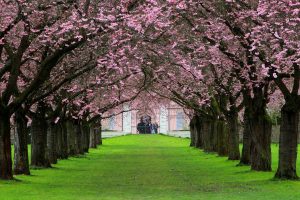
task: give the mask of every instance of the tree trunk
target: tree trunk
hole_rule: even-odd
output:
[[[76,155],[77,151],[76,153],[76,146],[75,148],[76,143],[75,130],[73,124],[74,123],[70,120],[67,120],[66,125],[67,129],[67,133],[68,149],[68,154],[69,156],[73,156]]]
[[[243,144],[242,153],[239,165],[250,165],[250,147],[251,143],[250,134],[249,123],[248,114],[247,108],[245,108],[244,115],[244,122],[243,139]]]
[[[192,125],[194,126],[193,130],[194,128],[195,142],[194,147],[199,148],[200,148],[200,137],[199,139],[200,135],[200,132],[197,128],[197,124],[195,123]]]
[[[83,146],[83,150],[85,153],[89,153],[88,152],[90,145],[90,136],[91,138],[90,128],[85,125],[86,122],[83,121],[81,124],[81,129],[84,142]]]
[[[51,167],[51,166],[48,155],[47,148],[47,123],[45,119],[43,117],[39,116],[36,116],[32,118],[31,131],[32,140],[31,138],[32,143],[31,150],[31,164],[33,167],[44,168]]]
[[[81,124],[79,120],[78,121],[77,120],[75,124],[76,138],[76,145],[77,153],[80,154],[84,154],[83,146],[84,140],[82,132]]]
[[[238,113],[233,111],[232,110],[228,116],[227,115],[227,120],[229,128],[228,137],[228,159],[231,160],[238,160],[240,159],[239,142],[239,137],[238,132],[239,134],[238,123]]]
[[[11,150],[10,131],[10,118],[9,114],[2,109],[1,111],[0,109],[0,179],[4,179],[6,180],[13,179],[12,169]]]
[[[83,127],[83,122],[81,121],[79,125],[79,127],[81,131],[81,137],[82,145],[81,143],[82,147],[82,152],[85,153],[86,151],[87,139],[86,134],[87,134]]]
[[[21,113],[16,111],[15,116],[15,125],[16,125],[14,133],[14,174],[21,174],[30,175],[29,163],[28,152],[28,143],[27,141],[28,137],[28,133],[27,122],[26,117]]]
[[[61,159],[67,159],[69,155],[68,152],[68,140],[67,121],[65,120],[63,120],[60,125],[61,125],[61,131],[62,135],[61,140],[62,140],[61,145]]]
[[[91,133],[90,130],[91,130],[89,126],[88,126],[85,132],[86,136],[87,144],[86,143],[86,148],[85,152],[88,152],[89,151],[90,137]]]
[[[266,110],[267,98],[265,90],[267,90],[267,86],[262,87],[257,87],[253,88],[254,98],[248,93],[244,95],[244,99],[246,99],[246,108],[249,128],[250,138],[250,162],[252,170],[261,171],[271,171],[271,142],[272,124]]]
[[[94,132],[94,136],[95,134],[94,138],[94,142],[96,146],[97,147],[99,139],[99,129],[98,128],[94,128],[93,130]]]
[[[271,171],[271,141],[272,125],[265,111],[260,111],[259,114],[255,114],[251,120],[250,121],[249,125],[250,129],[251,141],[250,153],[251,159],[251,168],[252,170],[261,171]]]
[[[202,149],[203,147],[203,137],[202,126],[202,122],[199,116],[196,116],[195,123],[194,122],[194,127],[196,139],[195,143],[196,142],[195,146],[198,148]]]
[[[201,131],[203,134],[203,150],[206,152],[213,152],[213,146],[211,138],[212,126],[211,120],[204,119],[203,121],[202,119],[202,127]]]
[[[190,127],[190,142],[191,140],[190,144],[190,147],[194,147],[196,143],[196,139],[195,126],[195,115],[191,120],[189,125]]]
[[[281,120],[282,118],[280,130],[279,153],[279,159],[278,168],[275,177],[281,179],[298,179],[298,177],[296,171],[297,150],[298,132],[299,126],[298,128],[299,122],[299,114],[298,109],[294,109],[288,108],[287,104],[282,107],[281,112]]]
[[[47,132],[47,146],[49,154],[49,160],[51,164],[56,164],[57,162],[57,144],[58,146],[57,140],[57,136],[58,128],[56,124],[52,123],[51,122]]]
[[[227,156],[228,154],[228,129],[224,120],[218,120],[217,123],[217,152],[219,156]]]
[[[90,148],[97,148],[97,141],[96,143],[97,139],[97,129],[95,129],[92,125],[90,128]]]
[[[79,130],[78,132],[77,121],[73,121],[72,125],[74,130],[74,149],[75,155],[76,155],[80,154],[80,150],[79,148],[80,144],[78,143],[82,142],[79,140],[82,138],[78,138],[78,135],[82,134],[81,133]]]
[[[102,145],[102,124],[100,119],[99,125],[97,137],[97,143],[98,145]]]
[[[97,129],[94,129],[95,133],[95,142],[96,146],[98,146],[100,142],[100,137],[101,133],[99,128],[95,128]]]
[[[62,130],[61,123],[58,123],[56,127],[57,128],[56,131],[56,143],[57,143],[56,147],[57,159],[62,159],[62,139],[63,141],[62,136],[63,138],[62,134]]]
[[[211,125],[211,130],[210,137],[212,146],[212,150],[213,152],[217,152],[218,150],[218,133],[217,120],[215,119],[213,119]]]
[[[201,133],[199,132],[201,132],[198,128],[198,117],[195,117],[194,121],[192,125],[193,125],[194,136],[195,138],[194,137],[195,142],[194,146],[197,148],[200,148],[201,146],[201,137],[200,139]]]

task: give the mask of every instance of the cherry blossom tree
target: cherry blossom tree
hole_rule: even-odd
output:
[[[0,179],[12,179],[10,132],[12,118],[16,127],[15,142],[15,173],[29,174],[26,135],[26,124],[30,122],[33,135],[33,148],[32,165],[44,167],[56,162],[58,157],[65,158],[69,155],[87,152],[90,140],[94,148],[99,138],[94,132],[90,133],[90,127],[97,124],[101,127],[102,116],[108,116],[113,109],[122,111],[121,106],[125,103],[130,103],[133,108],[140,108],[146,97],[152,96],[156,102],[173,101],[187,109],[191,117],[192,145],[207,151],[215,151],[222,155],[228,155],[230,159],[239,159],[238,130],[239,121],[244,121],[243,146],[241,164],[250,164],[252,170],[271,171],[271,122],[268,115],[268,109],[275,95],[283,96],[284,103],[276,101],[277,107],[281,109],[282,121],[281,127],[279,164],[276,177],[293,179],[297,178],[296,169],[299,105],[299,23],[300,4],[295,0],[254,0],[240,1],[220,0],[200,2],[196,0],[171,0],[163,1],[149,0],[93,1],[89,0],[71,1],[8,1],[0,0],[1,5],[0,12],[1,21],[0,26]],[[55,141],[59,141],[59,145],[55,147]]]
[[[117,12],[123,12],[122,6],[115,8],[113,4],[109,1],[102,2],[92,1],[55,1],[49,2],[40,0],[35,2],[19,1],[1,1],[1,18],[6,19],[1,21],[0,43],[1,63],[0,82],[1,94],[0,100],[1,102],[0,145],[1,179],[12,179],[10,148],[10,127],[9,119],[11,115],[19,109],[29,96],[35,93],[53,74],[53,70],[58,68],[61,61],[72,52],[94,38],[102,35],[106,35],[109,31],[114,30],[114,23],[117,19],[111,15],[118,16]]]

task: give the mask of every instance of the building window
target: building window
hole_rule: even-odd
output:
[[[115,116],[113,116],[109,118],[109,130],[114,130],[115,128],[116,121]]]
[[[183,130],[184,128],[184,113],[182,112],[177,112],[176,117],[176,130]]]

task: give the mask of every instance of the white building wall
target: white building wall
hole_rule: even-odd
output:
[[[132,119],[131,115],[131,111],[127,111],[129,112],[124,112],[123,115],[123,132],[126,133],[130,133],[132,132],[131,119]],[[128,105],[124,105],[124,110],[128,110],[130,109]]]
[[[169,110],[165,107],[161,107],[160,109],[159,124],[159,133],[168,133],[169,129],[168,111]]]

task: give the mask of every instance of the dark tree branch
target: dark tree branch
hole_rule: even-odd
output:
[[[299,65],[295,63],[293,64],[294,70],[294,81],[293,85],[292,94],[297,95],[298,95],[299,88],[300,84],[300,72]]]

